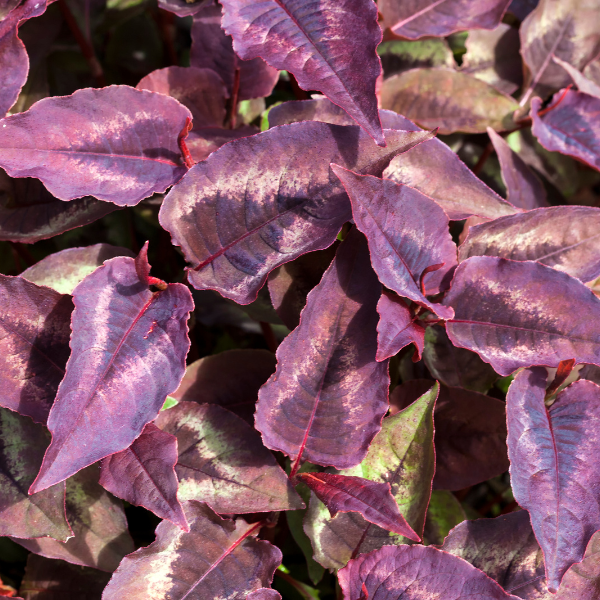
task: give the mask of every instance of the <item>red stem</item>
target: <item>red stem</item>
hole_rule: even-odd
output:
[[[479,159],[474,167],[473,167],[472,171],[476,176],[481,172],[486,163],[488,159],[494,151],[493,143],[489,142],[483,151]]]
[[[564,99],[567,93],[573,86],[573,84],[569,84],[555,103],[545,108],[538,113],[538,117],[541,117],[546,114],[555,109]]]
[[[230,101],[230,111],[228,120],[230,129],[235,129],[236,125],[237,117],[238,103],[240,83],[240,68],[236,66],[234,74],[234,79],[232,91]]]
[[[193,127],[191,118],[187,116],[185,124],[178,136],[178,144],[183,157],[184,165],[189,169],[194,166],[195,163],[188,148],[185,140],[187,136]]]

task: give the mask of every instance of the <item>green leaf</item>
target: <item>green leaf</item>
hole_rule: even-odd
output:
[[[466,520],[466,516],[459,502],[451,492],[443,490],[437,490],[432,493],[427,515],[423,540],[425,544],[433,544],[440,545],[453,527]]]
[[[444,39],[439,38],[415,41],[401,40],[388,41],[380,44],[377,51],[381,59],[384,72],[386,77],[414,68],[427,67],[439,67],[454,68],[455,64],[452,52]]]
[[[178,404],[178,400],[168,395],[161,409],[161,411],[167,410],[177,405]]]

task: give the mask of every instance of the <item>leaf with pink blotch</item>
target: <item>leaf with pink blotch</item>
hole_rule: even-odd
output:
[[[162,519],[167,519],[185,530],[189,530],[182,507],[177,497],[178,482],[174,467],[177,462],[177,440],[174,436],[162,431],[152,423],[148,423],[140,435],[129,448],[102,459],[99,484],[116,496],[136,506],[142,506]]]
[[[185,359],[189,346],[187,320],[193,305],[189,289],[181,284],[161,284],[159,291],[153,292],[148,288],[153,278],[147,279],[141,271],[140,264],[149,269],[146,245],[138,258],[118,257],[107,261],[79,284],[73,292],[74,310],[72,316],[71,355],[48,420],[48,426],[53,436],[40,471],[30,491],[38,491],[69,477],[81,469],[111,454],[127,449],[141,433],[145,425],[156,417],[169,393],[177,389],[185,370]]]
[[[487,600],[517,600],[517,597],[505,592],[498,583],[462,559],[430,546],[426,547],[419,545],[403,546],[387,546],[351,560],[338,574],[340,585],[344,593],[344,600],[358,600],[362,597],[366,600],[384,600],[393,598],[399,600],[409,600],[413,598],[442,598],[446,600],[470,600],[477,597]]]
[[[283,452],[295,460],[293,474],[303,460],[340,469],[355,466],[363,459],[374,436],[381,429],[381,421],[387,409],[389,379],[387,362],[377,362],[375,358],[377,347],[376,330],[377,318],[376,305],[382,289],[371,266],[366,239],[353,228],[339,247],[334,260],[319,284],[310,292],[298,327],[282,342],[277,351],[277,368],[275,373],[260,390],[255,420],[266,447]]]
[[[426,36],[444,37],[454,32],[471,29],[494,29],[500,22],[511,0],[483,0],[476,2],[464,0],[379,0],[378,6],[383,18],[383,27],[391,28],[394,33],[404,38],[413,40]]]
[[[379,175],[395,155],[406,151],[432,136],[429,132],[409,132],[386,130],[387,148],[380,148],[357,126],[344,127],[315,122],[303,122],[274,128],[254,136],[230,142],[193,167],[165,198],[159,216],[160,224],[171,234],[174,245],[181,246],[191,267],[188,272],[189,282],[198,289],[214,289],[240,304],[249,304],[254,300],[271,270],[307,252],[328,247],[334,242],[343,224],[351,218],[350,204],[343,187],[330,171],[330,163],[335,162],[359,172]]]
[[[452,273],[457,263],[455,246],[448,229],[448,219],[442,208],[423,194],[412,188],[384,179],[360,175],[334,164],[332,169],[344,186],[351,200],[353,215],[356,225],[367,237],[373,267],[383,285],[446,319],[453,317],[453,311],[444,306],[429,301],[425,296],[435,294],[448,288]]]
[[[566,274],[536,262],[522,262],[493,257],[470,257],[458,266],[451,289],[443,302],[455,310],[455,318],[446,323],[446,330],[453,344],[476,352],[501,375],[506,376],[518,368],[539,365],[557,367],[561,360],[575,359],[577,363],[600,364],[600,300],[580,281]]]
[[[542,146],[547,150],[569,155],[600,171],[600,124],[597,116],[600,111],[600,99],[581,92],[567,90],[557,94],[554,99],[555,105],[543,117],[540,112],[541,102],[540,98],[534,98],[531,103],[532,131]]]
[[[358,512],[368,521],[385,529],[404,536],[417,542],[421,541],[419,536],[413,531],[399,511],[388,482],[380,483],[359,477],[328,473],[307,473],[296,475],[300,481],[306,484],[327,507],[333,518],[340,512]]]
[[[260,58],[254,58],[250,60],[242,60],[234,51],[231,37],[226,34],[221,27],[222,14],[220,5],[215,4],[202,7],[194,16],[191,31],[192,45],[190,55],[190,62],[191,66],[215,71],[222,79],[230,96],[235,90],[236,71],[239,70],[239,80],[237,94],[238,100],[245,100],[270,96],[279,78],[279,71],[266,63]]]
[[[300,87],[306,90],[318,90],[343,109],[382,147],[386,144],[378,114],[375,82],[381,73],[381,62],[376,51],[383,35],[377,21],[377,6],[370,0],[321,0],[316,3],[307,3],[302,0],[268,0],[258,3],[253,0],[222,0],[224,10],[222,28],[233,37],[233,49],[244,59],[260,57],[277,69],[288,71],[294,75]]]
[[[178,144],[178,136],[191,116],[189,110],[172,98],[124,86],[112,86],[100,89],[80,89],[70,96],[45,98],[34,104],[28,111],[0,119],[0,165],[11,177],[34,177],[40,179],[52,194],[62,200],[70,200],[88,195],[123,206],[134,205],[156,192],[163,192],[182,177],[186,170]]]
[[[163,600],[167,597],[171,600],[196,600],[218,598],[224,600],[241,600],[252,592],[270,585],[282,557],[280,550],[266,541],[254,538],[262,526],[261,522],[249,524],[242,519],[232,520],[222,519],[208,508],[205,504],[191,501],[183,505],[191,529],[187,534],[166,520],[160,523],[156,531],[156,541],[149,546],[138,550],[123,560],[103,593],[103,600]]]
[[[73,307],[71,298],[48,288],[36,285],[22,278],[0,275],[0,376],[2,380],[2,393],[0,397],[0,405],[32,418],[35,422],[45,424],[59,385],[65,374],[65,366],[69,357],[70,320]]]
[[[559,393],[554,403],[549,408],[545,405],[547,370],[537,367],[519,373],[511,384],[507,396],[508,443],[512,489],[517,502],[530,513],[533,530],[544,553],[547,583],[550,592],[556,592],[565,573],[572,564],[582,560],[588,543],[594,532],[600,529],[600,511],[596,490],[600,489],[600,476],[590,460],[600,449],[600,386],[585,380],[576,381]]]

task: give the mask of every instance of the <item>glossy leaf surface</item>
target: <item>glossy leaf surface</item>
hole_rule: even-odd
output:
[[[223,0],[224,12],[222,24],[224,30],[233,37],[233,48],[242,59],[261,57],[275,68],[293,73],[302,89],[320,91],[349,114],[381,147],[386,144],[379,119],[375,91],[376,78],[381,74],[381,63],[375,50],[383,37],[378,24],[376,6],[369,0],[321,0],[317,3],[307,3],[296,0],[273,0],[257,3],[252,0]]]
[[[166,197],[160,211],[160,222],[171,234],[174,244],[181,247],[192,267],[188,272],[189,281],[198,289],[213,289],[241,304],[252,302],[272,269],[307,252],[327,247],[333,243],[341,227],[351,216],[350,204],[342,186],[330,171],[330,163],[335,162],[356,171],[379,175],[394,156],[431,137],[430,133],[386,131],[387,148],[379,148],[357,127],[342,127],[313,121],[274,128],[257,135],[231,142],[214,153],[204,162],[193,167],[184,178]]]
[[[597,364],[600,360],[600,331],[597,326],[600,313],[600,300],[582,283],[570,276],[535,262],[520,262],[494,257],[472,257],[461,263],[456,270],[452,288],[443,302],[455,309],[455,318],[445,324],[448,334],[453,344],[476,352],[501,375],[508,375],[518,368],[534,365],[558,366],[560,361],[575,358],[577,363],[582,362]]]
[[[200,600],[211,598],[219,598],[225,600],[240,600],[253,591],[270,586],[275,570],[281,561],[281,552],[267,541],[257,540],[253,537],[261,526],[257,523],[250,525],[241,519],[234,521],[222,519],[202,503],[191,502],[184,505],[191,532],[186,533],[165,520],[157,528],[155,542],[146,548],[142,548],[123,560],[104,592],[102,600],[162,600],[167,597],[173,600]]]
[[[382,289],[371,267],[366,239],[354,228],[340,246],[333,262],[316,288],[309,293],[306,306],[302,312],[300,325],[282,342],[277,351],[277,371],[260,390],[256,416],[256,427],[261,433],[266,446],[283,452],[298,463],[303,460],[338,468],[357,466],[365,456],[370,443],[380,428],[382,419],[386,411],[389,380],[387,363],[378,363],[375,359],[377,347],[376,330],[377,318],[376,305]]]
[[[176,389],[184,373],[186,356],[189,345],[187,320],[193,305],[189,291],[183,284],[169,284],[164,291],[152,292],[136,270],[136,260],[128,257],[119,257],[106,262],[78,285],[73,294],[75,309],[72,316],[71,356],[48,420],[48,426],[53,436],[32,491],[38,491],[65,479],[85,467],[109,455],[127,448],[140,434],[145,425],[156,417],[167,395]],[[145,257],[142,253],[138,259],[150,269]],[[114,433],[110,436],[104,435],[107,429]]]
[[[155,192],[161,192],[181,178],[186,170],[181,159],[177,138],[191,113],[174,99],[124,86],[112,86],[107,88],[78,90],[70,96],[47,98],[38,102],[27,112],[13,115],[0,120],[0,164],[11,177],[34,177],[40,179],[52,194],[63,201],[88,195],[123,206],[134,205]]]

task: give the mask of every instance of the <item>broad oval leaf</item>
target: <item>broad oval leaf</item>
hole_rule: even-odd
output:
[[[200,162],[207,159],[210,154],[228,142],[253,135],[259,132],[257,128],[252,126],[243,126],[235,130],[213,127],[201,128],[191,131],[186,140],[186,144],[195,163]]]
[[[462,559],[435,548],[416,545],[387,546],[351,560],[337,575],[346,600],[356,600],[362,597],[371,600],[385,600],[393,598],[399,600],[410,600],[414,598],[442,598],[446,600],[470,600],[477,597],[487,600],[505,600],[518,598],[507,593],[492,579]]]
[[[198,404],[185,401],[159,415],[155,423],[164,431],[177,437],[178,455],[175,470],[179,479],[179,489],[178,496],[182,501],[193,500],[205,502],[215,511],[222,514],[234,513],[238,514],[299,509],[305,507],[285,474],[269,450],[264,447],[257,432],[240,418],[221,407],[213,404]]]
[[[111,454],[128,448],[141,433],[145,425],[156,417],[169,393],[176,389],[184,373],[186,356],[189,346],[187,320],[193,305],[189,289],[181,284],[169,284],[163,291],[151,292],[147,280],[136,269],[136,261],[150,269],[143,250],[138,259],[119,257],[107,261],[78,285],[73,294],[75,309],[72,316],[71,356],[48,420],[48,426],[53,436],[38,476],[30,491],[38,491],[65,479],[85,467]]]
[[[452,318],[453,312],[446,307],[433,303],[426,298],[424,294],[436,294],[448,288],[452,272],[456,264],[456,247],[449,233],[447,216],[437,204],[415,189],[384,179],[360,175],[334,164],[331,168],[344,186],[351,200],[353,215],[356,225],[367,237],[373,267],[384,286],[434,312],[443,319]]]
[[[263,523],[248,524],[242,518],[235,521],[222,519],[202,503],[189,502],[184,505],[187,519],[190,524],[190,532],[186,533],[167,521],[160,523],[156,531],[156,541],[149,546],[138,550],[124,559],[104,591],[103,600],[165,600],[203,600],[211,598],[226,600],[241,600],[252,592],[270,585],[276,568],[281,562],[282,555],[279,549],[268,542],[253,538]]]
[[[600,277],[600,209],[586,206],[556,206],[503,217],[490,222],[470,227],[468,236],[459,249],[459,258],[461,262],[472,256],[496,256],[516,260],[533,260],[568,274],[586,283]]]
[[[257,3],[253,0],[223,0],[224,13],[222,24],[224,30],[233,37],[233,48],[244,60],[260,57],[277,69],[289,71],[295,76],[300,87],[306,90],[318,90],[343,109],[381,146],[387,145],[379,119],[375,91],[376,81],[381,73],[381,64],[376,49],[383,37],[377,21],[377,8],[371,0],[320,0],[316,3],[308,3],[297,0],[268,0]]]
[[[431,133],[386,131],[387,148],[379,148],[357,127],[344,127],[314,122],[305,122],[273,128],[257,135],[227,143],[202,163],[195,165],[165,198],[159,217],[162,226],[171,233],[173,243],[181,248],[192,267],[188,272],[188,279],[196,289],[213,289],[242,305],[254,301],[270,270],[307,252],[325,248],[334,242],[342,225],[351,218],[350,204],[342,186],[330,171],[330,163],[335,162],[359,172],[380,175],[393,156],[410,148],[431,137]]]
[[[36,422],[45,424],[59,385],[65,374],[65,366],[69,357],[70,319],[74,304],[70,297],[31,283],[22,278],[0,275],[0,374],[2,381],[2,392],[0,396],[0,405],[30,417]]]
[[[178,481],[174,469],[178,459],[177,440],[174,436],[162,431],[152,423],[148,423],[140,435],[128,449],[114,454],[102,460],[99,483],[108,491],[134,505],[144,507],[163,519],[167,519],[187,531],[189,528],[182,508],[177,497]]]
[[[556,592],[566,571],[573,563],[581,561],[590,538],[600,527],[600,511],[596,491],[600,486],[600,477],[591,460],[600,452],[600,386],[585,380],[577,381],[558,394],[555,402],[548,409],[545,403],[547,371],[540,367],[518,373],[509,389],[507,396],[508,443],[512,489],[518,503],[530,513],[533,530],[544,553],[547,583],[550,592]]]
[[[52,194],[62,200],[70,200],[88,195],[122,206],[134,205],[155,192],[163,192],[187,171],[182,161],[177,139],[191,113],[174,99],[124,86],[111,86],[103,89],[80,89],[70,96],[46,98],[36,103],[28,111],[0,119],[0,164],[11,177],[34,177],[40,179]]]
[[[457,31],[472,29],[494,29],[500,22],[511,0],[482,0],[475,2],[467,0],[379,0],[378,5],[384,19],[384,26],[391,28],[394,33],[401,37],[414,40],[426,36],[434,36],[443,37]]]
[[[446,323],[446,329],[453,344],[476,352],[501,375],[506,376],[518,368],[539,365],[557,367],[561,360],[575,358],[577,363],[600,364],[600,301],[580,280],[535,262],[520,262],[494,257],[472,257],[461,263],[456,271],[452,288],[443,302],[455,309],[455,319]]]
[[[277,370],[260,390],[256,416],[256,426],[268,447],[285,453],[294,460],[296,470],[302,460],[343,469],[354,466],[364,458],[371,441],[380,428],[387,406],[389,379],[387,362],[379,363],[375,360],[377,315],[376,306],[382,289],[370,264],[366,239],[353,228],[338,249],[336,257],[317,287],[309,293],[306,306],[302,312],[300,325],[282,342],[277,351]]]

